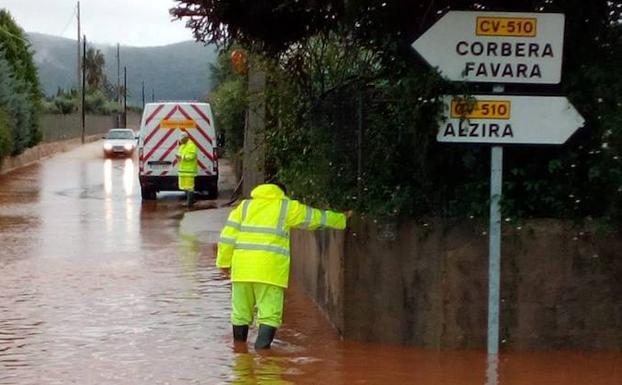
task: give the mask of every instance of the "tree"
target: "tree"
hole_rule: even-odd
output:
[[[23,91],[27,88],[23,80],[16,79],[9,63],[4,56],[4,52],[0,50],[0,108],[9,114],[10,118],[4,121],[10,123],[10,131],[3,130],[5,137],[2,141],[6,143],[11,143],[11,154],[18,154],[28,147],[31,142],[31,131],[33,115],[32,111],[33,109],[30,100],[30,95]]]
[[[89,48],[86,53],[85,58],[84,69],[86,72],[86,80],[89,90],[95,91],[96,90],[105,91],[108,83],[104,70],[105,66],[105,58],[103,54],[99,49]]]
[[[622,19],[622,2],[618,0],[596,0],[587,2],[579,0],[417,0],[327,0],[270,1],[238,0],[176,0],[178,4],[171,11],[171,16],[185,20],[197,40],[224,45],[233,41],[272,52],[281,52],[291,45],[319,33],[346,29],[354,32],[364,40],[371,38],[379,41],[389,36],[407,46],[434,21],[437,15],[450,9],[475,10],[492,10],[564,12],[584,36],[593,36],[601,33],[611,22]]]
[[[19,113],[22,117],[21,121],[28,121],[28,132],[19,131],[19,136],[27,139],[27,143],[23,143],[16,138],[17,151],[20,152],[26,147],[32,146],[39,142],[41,138],[41,134],[39,130],[39,116],[41,109],[41,103],[42,95],[38,78],[37,71],[30,48],[30,44],[24,32],[15,22],[8,11],[4,10],[0,10],[0,46],[3,50],[3,55],[9,65],[12,75],[15,79],[15,87],[16,97],[21,98],[21,92],[27,96],[27,105],[14,107],[20,110],[26,108],[27,112]]]
[[[228,156],[235,157],[243,145],[244,132],[246,109],[248,107],[247,88],[247,80],[246,76],[238,74],[232,70],[231,55],[232,49],[221,52],[215,65],[210,65],[211,82],[214,86],[213,90],[210,92],[209,99],[213,106],[216,122],[219,129],[219,147],[224,141],[224,148]]]

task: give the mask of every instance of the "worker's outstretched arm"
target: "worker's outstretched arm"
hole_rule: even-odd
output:
[[[234,248],[241,224],[241,216],[242,208],[241,210],[241,204],[231,212],[225,225],[221,233],[218,245],[216,265],[220,268],[230,268]]]
[[[291,228],[310,229],[312,230],[322,228],[345,229],[347,219],[346,214],[334,211],[317,209],[311,207],[294,200],[289,201],[289,206],[287,218],[287,225]]]

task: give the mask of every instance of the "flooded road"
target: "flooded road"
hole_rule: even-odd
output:
[[[153,202],[141,203],[135,160],[129,159],[103,160],[98,142],[0,177],[0,384],[431,384],[484,384],[611,385],[622,384],[622,354],[566,352],[504,353],[497,367],[488,367],[484,351],[448,352],[342,341],[311,302],[293,287],[288,292],[284,324],[271,351],[256,353],[249,342],[247,351],[232,346],[229,318],[229,283],[214,266],[215,258],[210,242],[214,242],[228,212],[224,209],[209,210],[209,223],[196,226],[199,212],[185,213],[180,195],[168,194]]]

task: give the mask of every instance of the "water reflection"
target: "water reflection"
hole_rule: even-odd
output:
[[[498,367],[499,359],[498,355],[488,355],[487,360],[486,377],[486,381],[485,385],[498,385]]]
[[[105,159],[104,164],[104,187],[105,193],[107,197],[111,196],[112,192],[112,160],[110,159]]]
[[[236,385],[249,384],[261,384],[284,385],[289,385],[294,383],[283,378],[286,371],[283,365],[285,363],[283,357],[273,357],[268,355],[254,354],[250,354],[247,352],[241,352],[235,355],[232,370],[233,377],[231,383]]]
[[[130,233],[134,230],[136,218],[135,217],[135,208],[134,206],[135,202],[134,202],[128,197],[125,201],[125,211],[126,215],[125,217],[126,233]]]
[[[136,178],[134,162],[132,158],[127,158],[124,162],[122,176],[123,190],[126,196],[133,196]],[[113,192],[113,172],[115,168],[119,168],[119,166],[115,167],[113,161],[110,159],[104,159],[104,190],[107,197],[111,196]]]
[[[136,175],[135,175],[133,159],[129,158],[125,160],[125,163],[123,173],[123,183],[126,196],[131,196],[133,193],[134,186]]]

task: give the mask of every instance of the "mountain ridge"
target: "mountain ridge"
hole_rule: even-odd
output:
[[[216,47],[192,41],[186,41],[167,45],[144,47],[120,46],[121,64],[121,83],[123,83],[123,66],[127,66],[128,80],[128,104],[137,105],[142,104],[142,82],[145,82],[145,100],[150,102],[153,90],[156,100],[203,100],[211,88],[210,79],[210,64],[215,63],[218,54]],[[38,33],[28,33],[43,92],[49,96],[56,94],[58,89],[70,89],[76,86],[77,70],[77,53],[76,40]],[[107,44],[89,44],[87,39],[87,47],[94,47],[103,53],[106,60],[105,73],[111,83],[117,84],[116,46]]]

